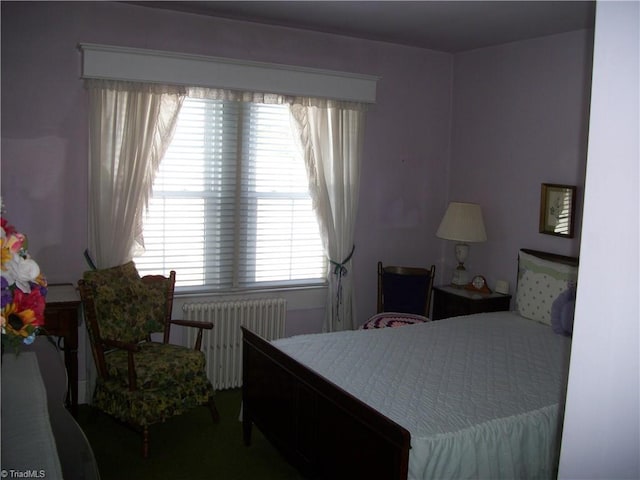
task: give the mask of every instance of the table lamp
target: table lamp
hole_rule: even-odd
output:
[[[464,262],[468,256],[469,248],[468,243],[479,242],[485,242],[487,238],[480,205],[471,203],[451,202],[448,207],[437,231],[436,236],[443,239],[456,241],[455,252],[458,265],[454,271],[452,280],[452,284],[457,286],[466,285],[469,281],[468,274],[464,266]]]

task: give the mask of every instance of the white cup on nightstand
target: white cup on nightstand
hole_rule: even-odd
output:
[[[495,288],[495,292],[506,295],[509,294],[509,282],[504,280],[497,280],[496,283]]]

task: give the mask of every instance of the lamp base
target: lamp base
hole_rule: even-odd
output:
[[[451,283],[456,286],[463,286],[469,284],[469,277],[467,272],[464,268],[460,269],[459,267],[454,271],[453,276]]]

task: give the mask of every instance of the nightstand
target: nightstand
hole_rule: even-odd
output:
[[[511,295],[507,295],[496,293],[483,294],[471,291],[464,288],[449,286],[437,286],[433,288],[433,308],[432,319],[437,320],[450,317],[486,312],[501,311],[505,311],[509,310]]]

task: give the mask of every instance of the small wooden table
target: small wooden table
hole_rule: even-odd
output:
[[[64,352],[64,360],[68,378],[66,399],[65,404],[70,410],[73,416],[77,417],[78,397],[78,337],[80,297],[74,285],[70,284],[53,284],[48,286],[45,310],[45,328],[47,335],[59,336],[58,345],[62,341],[62,348]]]

